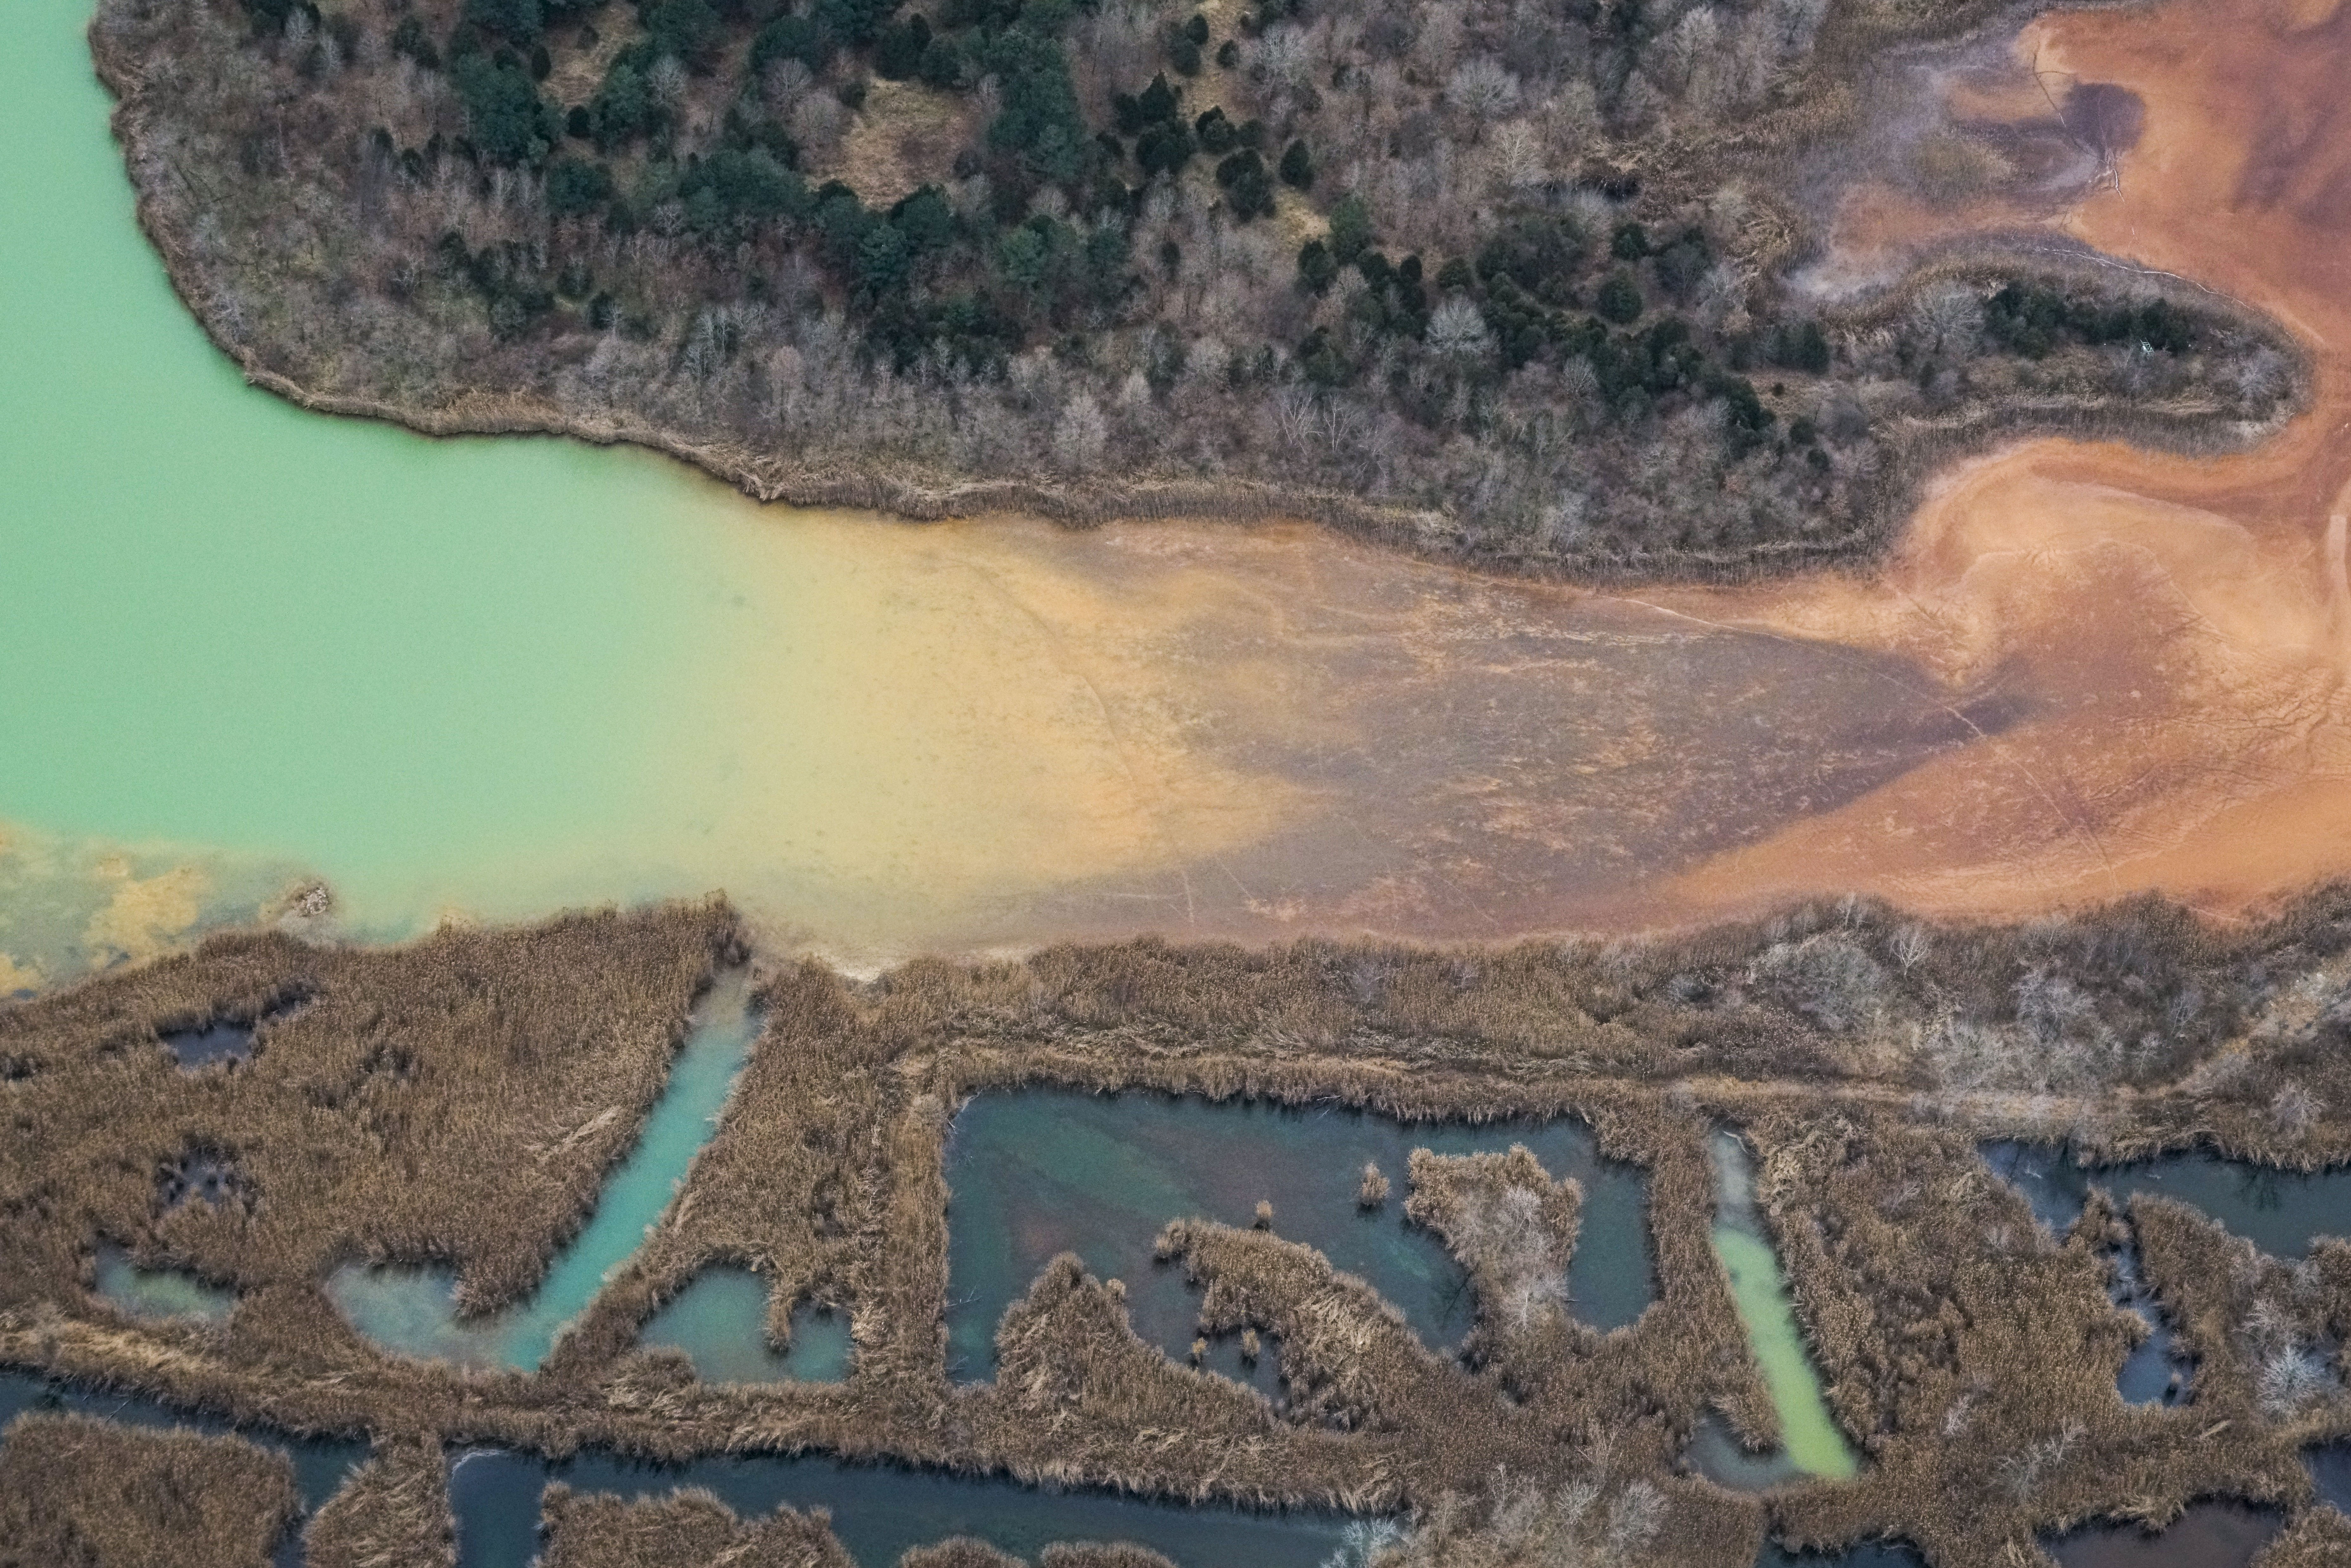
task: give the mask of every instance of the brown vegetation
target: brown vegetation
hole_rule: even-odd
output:
[[[1180,1498],[1425,1510],[1445,1552],[1506,1563],[1552,1540],[1631,1541],[1652,1520],[1644,1561],[1743,1565],[1767,1525],[1793,1542],[1913,1539],[1939,1568],[2005,1563],[2044,1532],[2095,1517],[2164,1516],[2198,1494],[2299,1502],[2298,1446],[2351,1427],[2342,1398],[2299,1369],[2351,1328],[2351,1250],[2323,1243],[2305,1265],[2260,1260],[2184,1211],[2143,1199],[2131,1212],[2147,1272],[2200,1364],[2191,1405],[2126,1407],[2112,1382],[2138,1330],[2106,1297],[2113,1215],[2096,1204],[2074,1236],[2051,1240],[1973,1153],[1983,1136],[2070,1137],[2084,1151],[2123,1156],[2195,1142],[2304,1168],[2351,1154],[2343,1034],[2351,896],[2328,890],[2262,926],[2217,929],[2147,901],[2037,925],[1926,928],[1857,900],[1656,943],[1440,950],[1311,942],[1257,951],[1144,941],[967,967],[922,960],[863,984],[802,964],[763,983],[766,1026],[726,1119],[667,1214],[540,1375],[486,1376],[383,1356],[340,1327],[317,1283],[391,1216],[439,1217],[405,1173],[463,1110],[479,1138],[434,1190],[454,1217],[430,1255],[501,1265],[526,1288],[642,1113],[695,989],[737,940],[724,909],[670,908],[358,954],[243,937],[0,1011],[5,1097],[14,1296],[0,1304],[0,1357],[306,1429],[392,1427],[430,1442],[497,1441],[560,1453],[586,1442],[653,1457],[810,1448]],[[946,1376],[944,1132],[966,1097],[1044,1084],[1356,1106],[1411,1117],[1580,1116],[1608,1155],[1646,1168],[1658,1299],[1635,1325],[1603,1335],[1554,1309],[1580,1201],[1524,1153],[1413,1161],[1408,1212],[1462,1255],[1480,1307],[1466,1360],[1431,1354],[1371,1290],[1280,1229],[1232,1228],[1179,1219],[1162,1245],[1205,1285],[1203,1328],[1277,1337],[1285,1385],[1280,1400],[1170,1358],[1134,1335],[1118,1286],[1061,1258],[1004,1317],[994,1384],[958,1386]],[[1710,1412],[1761,1445],[1775,1424],[1708,1237],[1715,1192],[1707,1141],[1729,1124],[1756,1150],[1757,1189],[1838,1421],[1866,1458],[1860,1480],[1740,1498],[1686,1474],[1680,1456]],[[705,1386],[677,1356],[632,1348],[657,1305],[713,1262],[750,1264],[770,1281],[772,1332],[808,1298],[850,1311],[858,1351],[845,1384]],[[220,1331],[128,1321],[84,1291],[80,1261],[100,1235],[240,1287],[240,1310]],[[266,1013],[300,989],[308,1003],[262,1024],[252,1061],[183,1079],[153,1040],[163,1026]],[[155,1172],[192,1139],[238,1162],[255,1199],[195,1215],[154,1211]],[[399,1485],[389,1447],[318,1531],[353,1532]],[[558,1157],[611,1098],[624,1113],[563,1179],[500,1180]],[[644,1520],[649,1563],[673,1529],[719,1527],[687,1504]],[[629,1539],[578,1519],[581,1553]],[[335,1202],[286,1185],[298,1158]],[[418,1490],[408,1511],[428,1532],[439,1505]],[[405,1049],[351,1089],[350,1065]]]
[[[140,1430],[78,1416],[27,1413],[9,1424],[0,1438],[0,1564],[7,1568],[61,1568],[88,1563],[105,1568],[262,1568],[296,1511],[292,1470],[286,1458],[235,1437]]]
[[[755,1521],[742,1521],[720,1500],[700,1489],[685,1489],[659,1500],[629,1502],[609,1496],[576,1493],[559,1483],[548,1488],[543,1505],[546,1549],[539,1560],[544,1568],[855,1568],[822,1516],[782,1508]]]
[[[384,1435],[377,1437],[372,1457],[351,1474],[304,1530],[305,1568],[455,1568],[457,1560],[454,1521],[447,1490],[448,1462],[439,1440],[429,1436]]]
[[[525,1294],[586,1216],[604,1174],[623,1154],[661,1085],[695,994],[740,944],[732,913],[717,904],[564,918],[536,928],[495,934],[445,930],[408,946],[371,954],[312,948],[282,936],[216,937],[191,955],[0,1012],[0,1057],[13,1062],[7,1102],[19,1134],[0,1149],[0,1302],[77,1297],[89,1248],[99,1238],[122,1242],[141,1262],[178,1267],[246,1293],[245,1311],[272,1317],[271,1338],[290,1333],[289,1316],[320,1318],[316,1282],[350,1258],[455,1263],[465,1301],[491,1310]],[[197,1022],[262,1017],[251,1060],[183,1074],[158,1037]],[[234,1168],[233,1201],[165,1203],[171,1179],[192,1153]],[[311,1331],[340,1337],[329,1315]]]

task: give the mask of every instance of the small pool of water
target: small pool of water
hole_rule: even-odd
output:
[[[669,1203],[697,1152],[709,1140],[758,1031],[747,974],[733,971],[720,976],[696,1008],[694,1022],[632,1150],[608,1180],[587,1227],[558,1257],[539,1289],[524,1303],[487,1317],[460,1318],[455,1307],[456,1270],[444,1267],[383,1268],[345,1265],[328,1281],[328,1294],[354,1328],[373,1343],[400,1354],[486,1368],[535,1369],[551,1350],[559,1330],[587,1307],[612,1270],[631,1257]]]
[[[1987,1145],[1982,1152],[1994,1171],[2018,1187],[2038,1218],[2061,1238],[2077,1222],[2091,1187],[2106,1189],[2119,1207],[2141,1194],[2185,1202],[2271,1254],[2288,1259],[2304,1255],[2317,1236],[2351,1234],[2351,1167],[2302,1175],[2193,1151],[2122,1165],[2084,1168],[2064,1147],[2004,1142]]]
[[[631,1499],[656,1498],[687,1486],[707,1489],[742,1517],[758,1516],[782,1506],[831,1509],[832,1529],[862,1568],[893,1568],[905,1550],[957,1536],[973,1536],[1029,1561],[1054,1542],[1133,1542],[1160,1552],[1185,1568],[1319,1568],[1341,1543],[1346,1521],[1342,1515],[1311,1511],[1267,1512],[1159,1503],[1105,1493],[1031,1490],[1005,1479],[974,1479],[888,1466],[852,1465],[825,1458],[725,1457],[670,1468],[638,1465],[590,1451],[557,1464],[503,1450],[473,1450],[461,1456],[451,1471],[451,1500],[458,1522],[459,1568],[527,1568],[539,1550],[540,1494],[549,1481]]]
[[[2150,1533],[2135,1524],[2103,1524],[2087,1526],[2043,1542],[2063,1568],[2248,1568],[2284,1522],[2278,1512],[2233,1502],[2208,1502],[2193,1505],[2164,1531]]]
[[[1900,1543],[1869,1542],[1834,1552],[1792,1552],[1776,1542],[1767,1542],[1757,1561],[1754,1568],[1927,1568],[1925,1560],[1915,1549]]]
[[[176,1270],[146,1270],[133,1266],[124,1248],[102,1243],[96,1250],[96,1293],[117,1307],[138,1317],[189,1320],[211,1323],[226,1322],[236,1303],[235,1291],[204,1283],[192,1273]]]
[[[768,1301],[768,1282],[753,1271],[738,1268],[716,1268],[705,1270],[648,1321],[639,1341],[646,1348],[673,1348],[685,1353],[702,1381],[716,1383],[838,1382],[846,1377],[852,1348],[848,1315],[803,1302],[791,1312],[789,1344],[780,1353],[768,1343],[765,1325]]]
[[[1320,1249],[1338,1269],[1364,1277],[1434,1348],[1455,1345],[1472,1325],[1476,1309],[1463,1271],[1431,1232],[1405,1219],[1409,1154],[1417,1147],[1454,1155],[1526,1145],[1553,1179],[1574,1176],[1585,1192],[1578,1239],[1566,1276],[1573,1312],[1602,1330],[1632,1323],[1654,1297],[1654,1269],[1646,1218],[1646,1178],[1637,1168],[1600,1158],[1592,1132],[1581,1123],[1415,1124],[1336,1108],[1301,1112],[1264,1102],[1029,1091],[976,1096],[955,1120],[949,1141],[949,1355],[956,1375],[973,1380],[991,1375],[998,1321],[1054,1255],[1074,1251],[1096,1277],[1124,1281],[1130,1317],[1142,1338],[1182,1357],[1196,1336],[1199,1301],[1180,1268],[1154,1259],[1154,1239],[1168,1221],[1196,1217],[1249,1227],[1261,1200],[1272,1204],[1274,1234]],[[1208,1364],[1245,1381],[1270,1382],[1270,1355],[1245,1369],[1235,1335],[1212,1346]],[[1376,1166],[1391,1186],[1384,1203],[1368,1209],[1357,1201],[1365,1165]]]
[[[0,1427],[27,1410],[49,1410],[95,1416],[146,1429],[184,1429],[210,1436],[232,1433],[261,1447],[285,1455],[291,1464],[305,1521],[340,1489],[350,1470],[366,1458],[370,1447],[363,1441],[296,1438],[273,1429],[236,1426],[215,1416],[176,1413],[155,1402],[52,1381],[22,1372],[0,1370]],[[300,1534],[303,1521],[298,1520],[273,1553],[273,1568],[299,1568],[305,1559]]]
[[[255,1030],[248,1026],[219,1021],[199,1029],[172,1031],[162,1035],[162,1044],[172,1052],[179,1068],[192,1071],[219,1061],[245,1061],[252,1055]]]
[[[1797,1321],[1786,1281],[1753,1198],[1751,1165],[1745,1145],[1732,1134],[1720,1131],[1710,1143],[1718,1185],[1713,1245],[1729,1275],[1733,1295],[1781,1423],[1783,1447],[1779,1456],[1748,1455],[1719,1421],[1702,1422],[1690,1454],[1702,1471],[1721,1484],[1750,1489],[1776,1485],[1802,1477],[1846,1480],[1857,1474],[1857,1459],[1831,1414]]]
[[[2321,1500],[2347,1515],[2351,1515],[2351,1442],[2343,1442],[2307,1450],[2304,1462]]]
[[[234,1198],[239,1191],[239,1177],[234,1162],[217,1155],[192,1154],[159,1176],[158,1196],[166,1209],[193,1200],[214,1206]]]

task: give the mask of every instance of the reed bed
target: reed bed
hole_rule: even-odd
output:
[[[27,1413],[10,1423],[0,1439],[0,1566],[14,1568],[261,1568],[295,1514],[296,1500],[291,1467],[283,1457],[236,1437],[141,1430],[77,1415]]]
[[[2218,928],[2147,899],[2032,926],[1928,926],[1855,899],[1666,940],[1437,949],[1311,941],[1260,950],[1147,942],[1050,948],[1019,963],[914,962],[867,983],[799,963],[763,979],[763,1029],[725,1122],[645,1244],[537,1375],[470,1374],[381,1354],[340,1327],[317,1284],[347,1257],[445,1257],[485,1305],[526,1289],[574,1227],[652,1099],[696,991],[741,941],[723,905],[674,906],[361,954],[245,936],[0,1011],[1,1096],[18,1134],[0,1148],[0,1358],[308,1431],[371,1429],[563,1454],[590,1444],[653,1458],[810,1449],[1183,1499],[1418,1511],[1460,1562],[1511,1563],[1638,1481],[1660,1498],[1640,1562],[1744,1568],[1768,1530],[1796,1544],[1909,1539],[1939,1568],[2031,1564],[2042,1535],[2095,1517],[2168,1518],[2194,1495],[2302,1504],[2298,1444],[2351,1432],[2351,1401],[2322,1385],[2263,1406],[2280,1324],[2311,1354],[2351,1332],[2351,1249],[2323,1242],[2304,1264],[2253,1260],[2198,1216],[2150,1199],[2051,1239],[1974,1153],[1991,1135],[2070,1141],[2084,1155],[2120,1158],[2197,1144],[2300,1169],[2351,1155],[2351,894],[2329,888],[2262,925]],[[1416,1120],[1580,1117],[1604,1154],[1646,1170],[1656,1300],[1636,1323],[1604,1335],[1553,1310],[1542,1291],[1575,1246],[1581,1194],[1519,1154],[1414,1161],[1405,1210],[1461,1256],[1479,1308],[1467,1359],[1431,1353],[1371,1289],[1282,1234],[1283,1192],[1262,1229],[1178,1220],[1162,1244],[1205,1284],[1204,1327],[1278,1336],[1287,1385],[1280,1401],[1166,1356],[1133,1333],[1119,1287],[1061,1258],[1005,1314],[993,1383],[956,1385],[946,1369],[946,1129],[969,1097],[1040,1086],[1353,1107]],[[1738,1496],[1688,1473],[1683,1453],[1709,1413],[1761,1448],[1778,1428],[1708,1234],[1715,1203],[1708,1139],[1727,1125],[1756,1151],[1759,1198],[1836,1420],[1865,1460],[1858,1481]],[[712,1386],[634,1337],[663,1301],[715,1262],[749,1265],[769,1281],[771,1336],[810,1298],[851,1312],[857,1351],[842,1385]],[[239,1288],[239,1311],[220,1331],[129,1321],[87,1293],[81,1268],[99,1237]],[[2140,1330],[2105,1294],[2121,1226],[2201,1369],[2186,1408],[2127,1407],[2112,1380]],[[158,1030],[217,1019],[262,1019],[252,1061],[186,1076],[169,1067]],[[234,1159],[251,1205],[157,1207],[157,1173],[197,1148]],[[397,1514],[354,1485],[343,1512],[360,1522]]]
[[[371,1459],[356,1469],[306,1527],[303,1545],[307,1568],[456,1568],[455,1522],[447,1490],[448,1460],[438,1439],[429,1435],[387,1434],[377,1437]]]

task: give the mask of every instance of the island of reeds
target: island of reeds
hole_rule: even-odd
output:
[[[105,0],[90,33],[147,230],[204,327],[256,382],[309,405],[443,432],[552,431],[662,447],[768,499],[874,507],[913,517],[1019,509],[1074,521],[1150,515],[1311,517],[1405,549],[1507,570],[1624,578],[1742,578],[1870,559],[1887,544],[1933,463],[2014,434],[2061,430],[2203,451],[2252,441],[2304,402],[2306,367],[2282,330],[2191,285],[2040,240],[1967,243],[1861,287],[1813,279],[1834,192],[1864,173],[1946,207],[1992,198],[2053,210],[2104,176],[2137,126],[2126,92],[2060,81],[2032,124],[1911,126],[1919,55],[2015,18],[1986,0]]]
[[[1761,1547],[1907,1542],[1937,1568],[2013,1568],[2085,1522],[2165,1525],[2198,1500],[2233,1499],[2280,1517],[2271,1565],[2334,1561],[2350,1525],[2313,1500],[2304,1452],[2350,1436],[2351,1244],[2321,1235],[2302,1257],[2270,1256],[2183,1202],[2093,1194],[2072,1223],[2048,1227],[1982,1152],[1995,1140],[2058,1146],[2090,1165],[2193,1147],[2283,1173],[2351,1162],[2351,890],[2334,888],[2260,924],[2217,927],[2152,898],[2030,925],[1927,925],[1857,898],[1669,939],[1432,949],[1371,944],[1053,946],[1016,963],[913,962],[870,980],[755,954],[723,902],[569,916],[528,929],[448,929],[393,949],[340,948],[244,933],[0,1009],[0,1364],[284,1432],[371,1439],[374,1454],[306,1524],[312,1563],[451,1561],[446,1455],[480,1443],[557,1458],[588,1448],[654,1460],[808,1452],[1188,1502],[1337,1508],[1366,1519],[1357,1554],[1385,1565],[1585,1563],[1748,1568]],[[1402,1210],[1455,1254],[1478,1308],[1464,1345],[1431,1347],[1371,1287],[1284,1233],[1284,1192],[1266,1192],[1255,1223],[1173,1222],[1158,1251],[1202,1288],[1202,1329],[1279,1345],[1278,1398],[1138,1338],[1116,1283],[1063,1255],[1002,1315],[988,1377],[952,1375],[946,1344],[949,1124],[972,1097],[1041,1088],[1366,1110],[1416,1122],[1572,1117],[1646,1176],[1655,1300],[1631,1326],[1597,1332],[1552,1283],[1578,1244],[1581,1192],[1525,1154],[1416,1157],[1375,1184],[1340,1171],[1349,1207]],[[491,1312],[530,1293],[632,1143],[713,975],[752,963],[762,1028],[718,1126],[656,1226],[536,1371],[474,1372],[379,1350],[338,1315],[324,1284],[355,1260],[452,1266],[465,1311]],[[117,1429],[79,1416],[26,1415],[0,1445],[0,1557],[92,1541],[101,1562],[256,1563],[290,1512],[283,1463],[239,1437]],[[1781,1435],[1709,1231],[1718,1199],[1708,1145],[1728,1134],[1751,1153],[1753,1194],[1855,1474],[1740,1491],[1692,1468],[1692,1441],[1710,1424],[1760,1451]],[[747,1519],[693,1490],[636,1501],[552,1488],[541,1529],[549,1563],[845,1563],[822,1518],[793,1510]],[[640,1329],[711,1267],[753,1270],[767,1290],[773,1338],[811,1301],[849,1315],[855,1350],[844,1381],[709,1384]],[[100,1245],[234,1292],[234,1312],[213,1322],[137,1316],[95,1289]],[[2125,1246],[2178,1342],[2179,1396],[2129,1404],[2116,1376],[2147,1329],[2112,1295]],[[185,1066],[166,1040],[224,1024],[252,1030],[246,1053]],[[931,1568],[1007,1561],[976,1542],[940,1542],[908,1558]],[[1131,1549],[1056,1549],[1056,1564],[1142,1563]]]

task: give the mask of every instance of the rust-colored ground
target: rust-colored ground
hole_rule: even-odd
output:
[[[1844,643],[1915,659],[1958,691],[1996,681],[2030,712],[2002,734],[1944,753],[1862,797],[1701,864],[1673,881],[1659,908],[1691,915],[1814,889],[1866,888],[1934,913],[2018,913],[2158,887],[2217,911],[2239,911],[2310,880],[2351,870],[2351,719],[2345,551],[2351,473],[2351,131],[2341,85],[2351,77],[2351,14],[2288,0],[2185,0],[2161,7],[2055,16],[2026,29],[2019,58],[2132,90],[2146,106],[2139,139],[2119,160],[2120,190],[2091,193],[2050,225],[2117,258],[2184,276],[2276,314],[2317,357],[2316,406],[2278,438],[2244,455],[2202,460],[2064,441],[2039,441],[1962,465],[1933,488],[1897,557],[1876,580],[1650,597],[1705,620]]]

